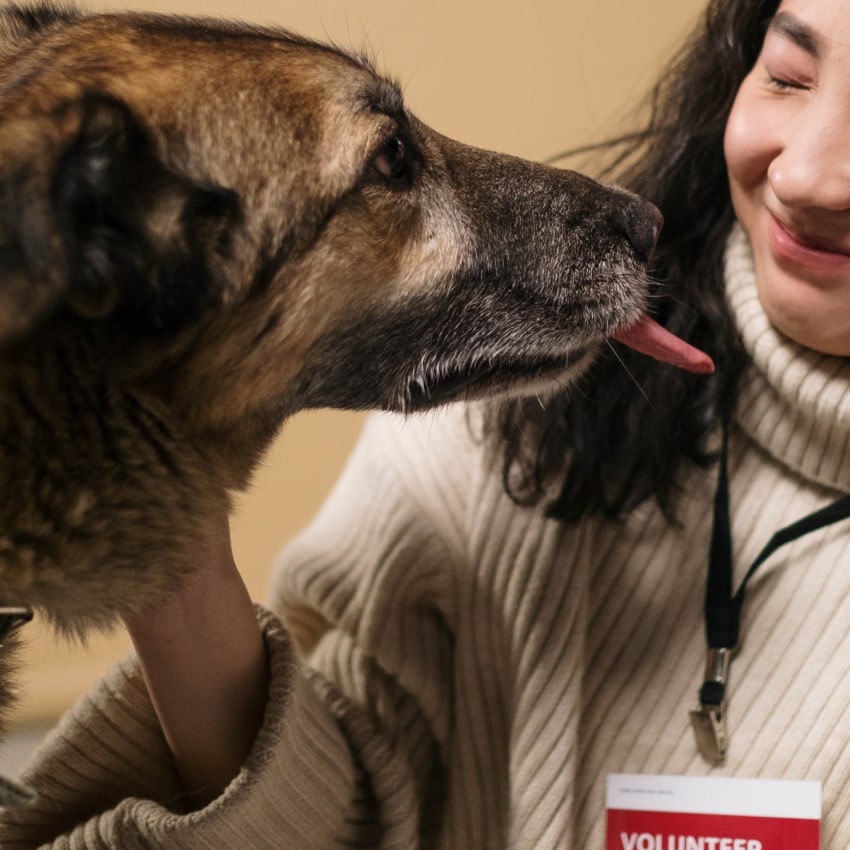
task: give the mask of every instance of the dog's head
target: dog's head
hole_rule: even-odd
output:
[[[197,541],[231,489],[242,486],[284,417],[306,407],[422,409],[451,400],[564,385],[581,372],[608,335],[638,319],[646,296],[645,268],[661,222],[656,209],[642,200],[574,174],[463,146],[430,130],[407,111],[399,90],[361,58],[281,32],[220,23],[143,15],[84,15],[42,7],[0,11],[0,439],[0,580],[8,603],[41,605],[71,630],[109,622],[122,607],[141,605],[170,586],[174,575],[193,568]]]
[[[471,149],[431,132],[405,109],[399,90],[359,58],[279,32],[146,16],[43,15],[29,31],[21,12],[7,13],[6,27],[25,48],[0,65],[0,343],[8,352],[83,331],[96,336],[111,373],[161,396],[199,429],[224,428],[249,416],[272,422],[304,406],[417,409],[444,401],[570,379],[609,333],[638,317],[644,298],[644,267],[660,223],[653,207],[575,174]]]

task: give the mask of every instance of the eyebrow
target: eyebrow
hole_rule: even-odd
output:
[[[812,28],[788,12],[778,12],[770,21],[768,29],[791,41],[814,58],[819,58],[821,54],[822,39]]]
[[[401,121],[405,113],[405,109],[402,94],[399,86],[395,83],[380,77],[374,84],[367,96],[368,106],[372,111],[385,114],[397,121]]]

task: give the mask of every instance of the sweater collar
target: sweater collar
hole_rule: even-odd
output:
[[[850,492],[850,359],[819,354],[788,339],[773,327],[762,309],[756,290],[753,259],[750,244],[741,227],[736,224],[728,240],[725,261],[726,290],[745,348],[752,362],[739,396],[735,419],[744,432],[782,463],[810,480],[841,491]]]

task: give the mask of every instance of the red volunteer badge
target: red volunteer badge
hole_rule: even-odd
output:
[[[820,782],[667,776],[609,775],[607,785],[607,850],[819,850],[820,802]]]

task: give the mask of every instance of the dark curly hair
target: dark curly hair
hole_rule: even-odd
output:
[[[537,399],[514,399],[492,408],[487,430],[501,456],[505,486],[517,503],[536,504],[546,499],[550,515],[571,521],[591,512],[617,516],[652,496],[668,516],[674,518],[677,474],[683,463],[706,465],[713,461],[707,443],[720,418],[733,408],[745,359],[723,290],[722,265],[725,241],[734,220],[723,152],[724,129],[737,89],[757,59],[767,25],[778,5],[778,0],[711,0],[698,25],[666,69],[647,101],[648,118],[642,131],[598,146],[608,153],[607,163],[596,171],[601,178],[622,184],[656,203],[666,220],[653,260],[650,311],[666,327],[712,355],[718,370],[709,379],[656,363],[613,342],[580,386],[554,397],[543,408]]]

